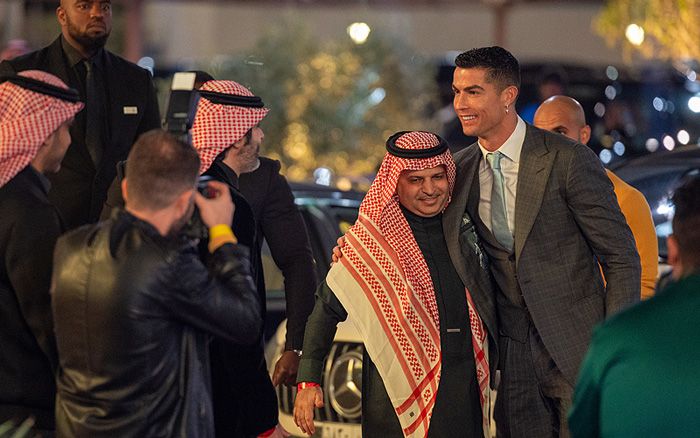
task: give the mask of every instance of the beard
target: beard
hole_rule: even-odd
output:
[[[69,20],[67,23],[67,29],[70,36],[86,50],[91,52],[103,48],[108,40],[111,30],[108,26],[103,34],[98,36],[91,36],[86,33],[82,32],[78,29]]]

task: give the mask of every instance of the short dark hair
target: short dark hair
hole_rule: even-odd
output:
[[[456,66],[460,68],[482,68],[487,70],[487,80],[496,84],[502,90],[509,86],[513,86],[520,88],[521,81],[519,64],[516,58],[510,52],[503,48],[498,46],[474,48],[458,55],[455,61]]]
[[[126,176],[128,180],[128,198],[127,203],[136,208],[156,211],[170,206],[180,194],[195,187],[199,171],[200,161],[195,149],[178,139],[174,135],[159,129],[146,132],[140,136],[132,148],[127,160],[126,171]]]
[[[673,233],[678,244],[679,251],[684,265],[693,268],[700,268],[700,174],[696,172],[685,177],[682,184],[675,191],[672,198],[675,209],[674,216],[672,221]]]

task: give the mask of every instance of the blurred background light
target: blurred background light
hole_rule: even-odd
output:
[[[689,99],[688,104],[689,109],[695,113],[700,113],[700,96],[694,96]]]
[[[659,141],[655,138],[648,138],[645,143],[645,145],[646,149],[650,152],[654,152],[658,150],[659,146]]]
[[[628,25],[625,32],[626,37],[630,43],[636,46],[640,46],[644,41],[645,37],[645,33],[643,28],[637,24],[631,23],[633,24]]]
[[[690,140],[690,136],[688,132],[685,130],[680,130],[677,135],[678,142],[684,145],[688,144]]]
[[[361,22],[355,22],[347,27],[347,32],[351,39],[357,44],[364,44],[368,38],[371,31],[371,29],[367,23]]]
[[[598,117],[602,117],[605,115],[606,109],[604,104],[600,102],[597,102],[594,107],[594,112]]]
[[[605,164],[609,164],[612,158],[612,154],[610,150],[608,149],[602,149],[599,155],[601,161]]]
[[[605,93],[606,97],[610,100],[614,100],[617,94],[617,91],[614,86],[610,85],[608,85],[605,89]]]
[[[332,178],[332,171],[329,169],[324,167],[320,167],[315,169],[313,173],[314,178],[314,182],[319,185],[330,186]]]
[[[626,150],[625,146],[622,142],[618,141],[616,142],[615,142],[613,146],[613,151],[619,156],[623,156]]]
[[[673,150],[675,147],[675,143],[674,139],[671,136],[667,135],[663,138],[662,142],[664,147],[668,150]]]
[[[608,66],[606,69],[606,75],[610,80],[614,81],[618,79],[619,75],[619,73],[617,69],[613,66]]]
[[[137,65],[147,70],[153,75],[154,71],[155,62],[153,58],[151,57],[143,57],[138,60]]]

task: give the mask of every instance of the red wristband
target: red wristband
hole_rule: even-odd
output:
[[[317,387],[321,386],[317,383],[313,382],[301,382],[297,384],[297,391],[299,392],[304,389],[306,388],[313,387]]]

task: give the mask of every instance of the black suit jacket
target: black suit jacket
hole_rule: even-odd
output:
[[[49,293],[54,245],[63,230],[57,210],[48,202],[46,190],[37,172],[28,166],[0,189],[0,203],[2,210],[0,217],[0,424],[10,419],[21,421],[31,415],[35,417],[37,429],[54,429],[54,406],[55,390],[54,373],[58,361],[54,336]]]
[[[286,350],[302,350],[304,329],[314,305],[314,292],[317,286],[313,255],[306,227],[302,217],[294,202],[294,196],[288,183],[280,173],[280,162],[260,156],[260,167],[253,172],[239,175],[239,188],[252,208],[257,228],[257,243],[259,252],[263,237],[267,242],[274,262],[283,273],[286,298],[287,329]]]
[[[48,197],[59,210],[67,228],[71,229],[83,224],[97,221],[106,197],[107,190],[116,174],[116,162],[125,160],[132,145],[141,133],[160,127],[160,115],[155,91],[149,72],[105,50],[104,64],[105,104],[108,119],[105,124],[103,152],[101,162],[96,166],[83,142],[73,142],[65,155],[60,172],[51,177],[52,187]],[[64,55],[60,36],[52,44],[42,49],[0,64],[0,75],[35,69],[46,71],[55,75],[72,87],[80,89]],[[76,138],[85,138],[84,127],[76,123],[71,128],[71,137]]]

